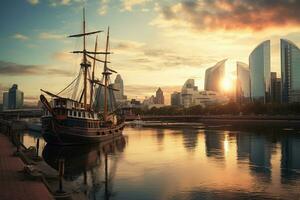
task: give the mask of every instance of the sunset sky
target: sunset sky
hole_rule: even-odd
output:
[[[121,74],[125,85],[125,93],[128,97],[141,99],[154,93],[158,87],[162,87],[168,103],[170,93],[175,90],[179,91],[184,82],[189,78],[194,78],[199,88],[203,89],[205,69],[225,58],[229,58],[227,69],[228,76],[233,76],[236,61],[248,63],[248,57],[252,50],[261,42],[267,39],[271,39],[271,71],[280,72],[279,38],[286,38],[300,46],[300,1],[294,0],[193,0],[188,1],[178,0],[86,0],[6,0],[1,1],[0,38],[0,95],[2,103],[2,93],[14,83],[18,84],[20,89],[25,92],[25,99],[27,103],[35,102],[40,93],[41,87],[55,93],[72,81],[78,72],[81,58],[68,52],[81,49],[81,40],[65,38],[68,35],[82,32],[82,7],[86,6],[87,31],[99,30],[106,30],[110,25],[111,35],[111,50],[114,54],[110,56],[113,68]],[[100,33],[100,48],[104,48],[105,34]],[[93,49],[95,38],[89,37],[90,50]],[[102,66],[98,65],[99,71]]]

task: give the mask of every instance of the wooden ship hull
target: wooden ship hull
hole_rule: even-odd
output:
[[[121,136],[125,124],[122,123],[108,127],[91,128],[87,128],[75,126],[68,126],[61,124],[52,118],[51,117],[42,118],[42,125],[43,137],[47,143],[51,144],[64,145],[72,145],[92,143],[97,143],[109,140]],[[73,121],[66,119],[64,122],[69,121]]]

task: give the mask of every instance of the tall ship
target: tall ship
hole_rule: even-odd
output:
[[[107,32],[105,50],[104,52],[97,51],[97,43],[98,35],[101,31],[86,32],[85,11],[83,8],[83,33],[67,36],[71,38],[83,38],[83,49],[80,51],[74,51],[71,53],[82,54],[82,58],[79,73],[75,79],[57,94],[41,89],[43,93],[39,96],[45,110],[42,117],[41,116],[43,136],[47,143],[68,145],[100,142],[120,136],[124,127],[124,120],[119,112],[114,95],[115,90],[110,83],[110,76],[117,72],[110,67],[109,55],[112,53],[109,50],[109,26]],[[96,35],[95,48],[93,52],[86,49],[86,37]],[[96,67],[98,63],[103,64],[103,70],[99,80],[96,73]],[[50,97],[51,101],[48,101],[44,94]],[[102,56],[102,59],[96,56]]]

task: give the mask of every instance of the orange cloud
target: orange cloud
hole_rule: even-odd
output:
[[[300,17],[297,13],[300,8],[300,1],[272,0],[262,0],[258,1],[248,0],[192,0],[188,1],[184,1],[174,4],[161,7],[160,11],[161,13],[161,21],[168,22],[173,25],[183,24],[192,28],[198,31],[205,30],[214,30],[218,29],[229,30],[239,30],[243,29],[255,31],[260,31],[269,28],[288,26],[299,26],[300,22]]]

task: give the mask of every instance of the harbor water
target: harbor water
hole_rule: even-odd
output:
[[[46,145],[44,141],[40,140],[40,154],[51,167],[56,168],[59,158],[65,159],[65,179],[73,185],[78,191],[86,194],[89,199],[114,199],[118,200],[151,199],[161,200],[168,199],[182,200],[195,199],[300,199],[300,133],[292,129],[282,130],[258,130],[254,131],[244,130],[216,130],[203,128],[193,129],[187,127],[176,128],[158,128],[126,127],[123,133],[124,137],[99,145],[64,147]],[[35,146],[39,133],[25,133],[23,139],[26,146]]]

